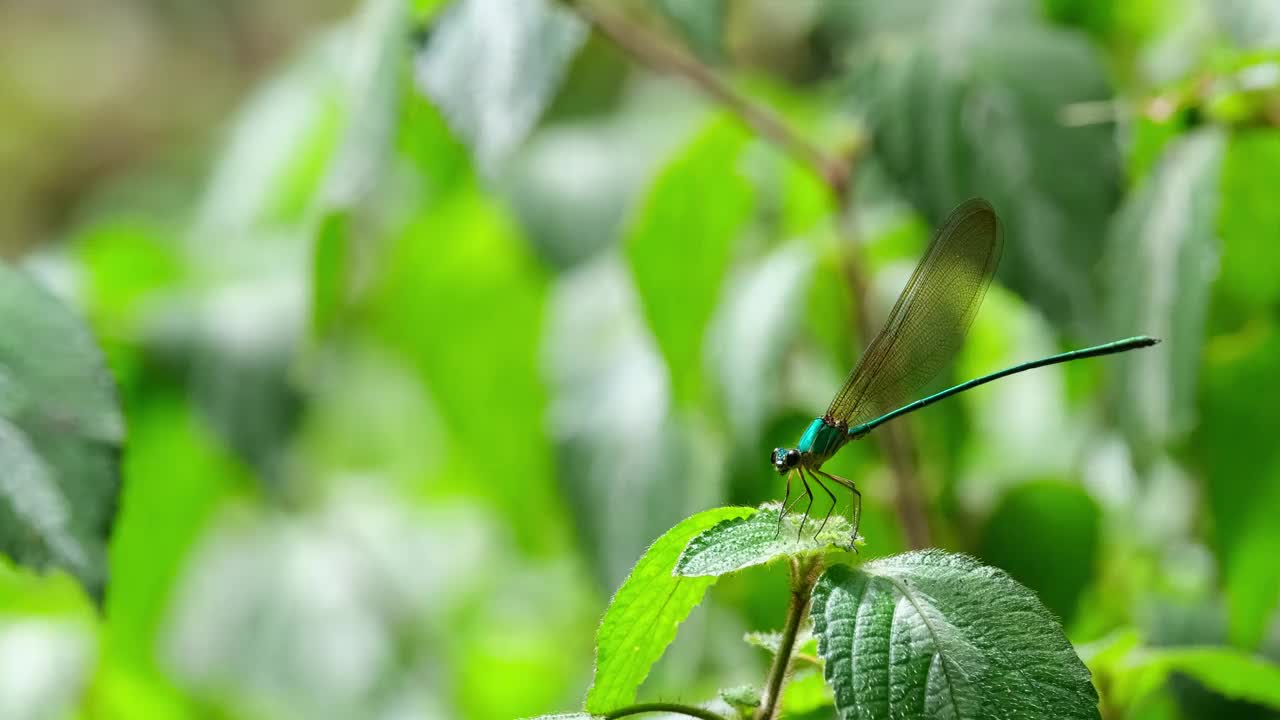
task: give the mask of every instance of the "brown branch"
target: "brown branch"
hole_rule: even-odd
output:
[[[832,159],[788,126],[767,106],[757,103],[740,93],[710,68],[679,47],[672,44],[662,37],[603,8],[591,0],[573,0],[571,4],[583,18],[602,34],[637,60],[655,70],[685,78],[705,94],[729,110],[745,124],[801,162],[809,166],[828,186],[843,188],[848,180],[848,166]]]
[[[908,546],[915,549],[931,546],[931,536],[921,481],[915,467],[915,444],[908,425],[890,422],[884,425],[874,436],[895,477],[894,492],[894,505]],[[852,187],[847,195],[836,199],[839,208],[837,222],[841,264],[851,293],[858,339],[864,349],[874,336],[876,324],[869,311],[869,284],[862,270],[863,265],[859,253]]]
[[[853,320],[860,343],[868,343],[874,335],[875,325],[867,310],[868,287],[854,231],[853,215],[852,170],[868,143],[862,142],[845,157],[829,155],[794,131],[771,109],[740,93],[710,68],[679,47],[590,0],[565,0],[595,29],[638,61],[658,71],[683,77],[760,135],[812,170],[824,183],[830,192],[837,211],[840,256],[855,308]],[[909,545],[918,548],[928,546],[930,537],[921,484],[914,468],[914,444],[908,426],[889,424],[877,436],[881,448],[896,478],[895,505]]]

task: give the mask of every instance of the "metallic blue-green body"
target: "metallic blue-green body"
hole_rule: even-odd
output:
[[[796,448],[802,454],[806,466],[816,468],[832,456],[849,440],[849,436],[845,428],[829,423],[824,417],[818,417],[810,424],[802,436]]]
[[[956,394],[1000,378],[1032,369],[1074,360],[1111,354],[1154,345],[1159,340],[1144,336],[1138,336],[1091,347],[1070,351],[1024,363],[959,384],[898,408],[869,421],[848,428],[826,417],[816,418],[806,429],[795,449],[801,453],[800,463],[805,467],[816,469],[837,452],[847,441],[863,437],[876,427],[895,418],[927,406]]]

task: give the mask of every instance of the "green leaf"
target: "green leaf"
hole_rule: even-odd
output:
[[[969,557],[925,550],[874,561],[860,567],[835,566],[829,569],[815,588],[811,612],[828,683],[833,687],[836,707],[842,717],[875,718],[1009,718],[1033,719],[1098,718],[1097,695],[1087,671],[1052,615],[1031,592],[997,569],[984,567]]]
[[[745,710],[749,712],[739,712],[744,717],[748,716],[751,710],[760,706],[761,689],[752,685],[742,685],[720,690],[718,694],[722,700],[740,711]]]
[[[676,27],[697,55],[705,61],[713,63],[719,61],[724,54],[723,37],[727,11],[726,0],[656,0],[656,4],[661,11]]]
[[[571,11],[550,0],[457,0],[437,17],[428,41],[415,59],[417,84],[442,110],[454,130],[470,144],[481,169],[491,174],[532,128],[556,92],[572,58],[587,36],[587,28]]]
[[[1017,486],[1005,494],[984,527],[979,554],[982,560],[1006,571],[1015,579],[1032,590],[1056,616],[1068,624],[1075,615],[1080,596],[1093,577],[1098,548],[1100,513],[1098,506],[1081,486],[1052,482],[1037,482]]]
[[[555,714],[543,715],[532,718],[528,718],[524,720],[603,720],[604,716],[587,713],[559,713]]]
[[[74,576],[100,602],[106,582],[106,544],[115,516],[120,483],[120,457],[125,425],[118,406],[114,385],[101,353],[84,324],[61,303],[21,273],[0,264],[0,388],[0,525],[0,550],[18,563],[38,569],[59,568]]]
[[[1280,565],[1274,561],[1280,553],[1280,538],[1275,531],[1275,519],[1280,512],[1280,449],[1274,441],[1274,428],[1280,425],[1280,405],[1258,401],[1258,388],[1268,386],[1280,372],[1280,331],[1271,323],[1262,321],[1235,335],[1216,337],[1207,348],[1199,401],[1203,414],[1195,445],[1204,469],[1204,485],[1208,510],[1212,519],[1210,540],[1225,581],[1229,638],[1236,644],[1253,647],[1262,640],[1280,599]]]
[[[815,259],[803,246],[792,244],[772,253],[733,277],[711,324],[708,349],[724,411],[723,416],[739,448],[758,448],[763,427],[775,407],[775,394],[764,390],[780,386],[782,358],[793,348],[793,338],[801,332]]]
[[[344,103],[346,119],[341,140],[325,179],[325,199],[331,208],[348,209],[372,195],[389,171],[401,118],[401,102],[408,75],[409,24],[405,0],[364,0],[362,6],[343,29],[346,40],[343,59],[346,81]]]
[[[855,72],[851,82],[866,105],[875,154],[904,194],[933,222],[939,222],[956,204],[975,194],[989,199],[1005,222],[1007,237],[999,277],[1059,324],[1087,332],[1096,321],[1096,290],[1092,273],[1103,253],[1106,223],[1120,199],[1120,160],[1110,124],[1069,122],[1063,114],[1070,108],[1111,99],[1113,93],[1099,57],[1081,35],[1044,25],[1023,3],[960,1],[938,13],[933,2],[853,3],[854,25],[873,30],[860,41],[849,41]]]
[[[350,253],[349,238],[350,213],[346,211],[334,211],[325,215],[321,222],[316,238],[312,261],[312,331],[318,337],[324,337],[334,330],[346,302],[347,290],[347,268]]]
[[[1110,231],[1110,250],[1105,264],[1110,306],[1109,321],[1112,336],[1147,334],[1163,339],[1156,350],[1127,354],[1110,363],[1116,374],[1115,386],[1126,394],[1115,403],[1122,426],[1140,451],[1185,433],[1195,421],[1195,395],[1211,285],[1214,279],[1217,249],[1215,227],[1218,205],[1218,180],[1226,137],[1216,129],[1204,129],[1187,135],[1168,145],[1152,176],[1125,202]]]
[[[792,716],[803,715],[834,704],[834,699],[831,687],[826,682],[822,673],[816,669],[809,669],[798,672],[783,689],[782,706],[784,715]]]
[[[1280,6],[1271,0],[1220,0],[1207,4],[1216,23],[1239,47],[1266,50],[1270,50],[1280,45]]]
[[[552,471],[553,460],[548,437],[529,428],[530,419],[545,417],[547,403],[539,359],[547,280],[543,269],[529,253],[504,210],[470,184],[437,203],[422,209],[395,240],[383,265],[385,271],[370,292],[359,315],[385,347],[416,370],[450,435],[447,451],[435,463],[441,491],[485,499],[500,512],[524,549],[544,553],[567,541],[567,526]]]
[[[605,713],[634,702],[638,687],[675,636],[677,628],[717,578],[680,577],[673,574],[678,557],[693,537],[725,520],[743,517],[753,512],[749,507],[725,507],[705,511],[689,517],[668,531],[647,550],[614,596],[603,618],[597,634],[597,650],[594,680],[586,698],[585,709],[591,712]]]
[[[746,516],[726,520],[694,537],[681,554],[676,566],[676,573],[685,577],[719,576],[757,565],[761,565],[783,557],[823,553],[829,549],[850,550],[854,547],[851,538],[852,527],[849,519],[832,514],[819,535],[817,531],[823,522],[820,514],[805,521],[801,512],[789,512],[779,528],[780,503],[770,503]]]
[[[1143,678],[1143,687],[1153,689],[1172,673],[1187,675],[1212,690],[1230,699],[1250,702],[1280,710],[1280,667],[1267,659],[1227,648],[1204,647],[1197,648],[1153,649],[1139,653],[1138,665],[1150,675]]]
[[[238,489],[252,486],[249,476],[208,433],[194,412],[179,398],[152,390],[144,401],[131,405],[129,448],[124,465],[125,480],[120,511],[110,546],[111,587],[106,599],[106,615],[111,619],[103,631],[105,649],[112,659],[143,672],[154,671],[153,681],[158,684],[172,682],[159,672],[155,651],[175,584],[194,545],[218,506]]]
[[[1274,247],[1271,232],[1259,232],[1260,228],[1280,228],[1280,203],[1274,202],[1274,188],[1280,185],[1280,132],[1273,130],[1244,130],[1232,134],[1223,164],[1217,225],[1222,244],[1220,277],[1214,288],[1215,294],[1228,302],[1221,312],[1237,319],[1255,307],[1274,303],[1280,299],[1280,273],[1273,272]]]
[[[720,117],[705,127],[659,174],[644,200],[626,237],[625,250],[645,314],[670,371],[673,394],[679,406],[696,405],[702,398],[702,352],[706,330],[719,299],[735,241],[751,212],[751,184],[737,171],[749,138],[739,124]]]

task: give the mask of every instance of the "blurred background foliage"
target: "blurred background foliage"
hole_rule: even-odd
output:
[[[0,559],[0,718],[505,718],[577,707],[591,676],[593,631],[607,599],[649,542],[696,509],[779,498],[783,488],[765,458],[823,410],[861,345],[855,317],[883,318],[941,215],[969,195],[989,197],[1007,223],[1005,261],[950,378],[958,380],[1064,348],[1145,332],[1165,339],[1155,351],[1041,370],[986,387],[901,421],[930,541],[1007,569],[1059,615],[1094,672],[1107,718],[1271,717],[1188,677],[1217,657],[1157,650],[1211,645],[1280,660],[1280,451],[1275,381],[1280,374],[1280,4],[1272,0],[988,0],[871,2],[859,0],[372,0],[183,2],[55,0],[0,4],[0,250],[89,321],[117,381],[128,435],[118,516],[98,572],[109,580],[100,613],[72,567],[39,572]],[[761,676],[768,656],[740,638],[778,625],[785,602],[783,571],[764,567],[725,580],[689,620],[641,696],[696,701]],[[821,176],[680,77],[652,69],[578,12],[612,17],[624,34],[679,46],[852,172],[848,202],[834,202]],[[863,488],[868,558],[909,548],[899,472],[870,440],[849,446],[831,466]],[[850,262],[868,283],[850,287]]]

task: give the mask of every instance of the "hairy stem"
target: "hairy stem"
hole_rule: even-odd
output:
[[[642,703],[620,708],[603,716],[608,720],[639,714],[655,712],[675,713],[705,720],[727,720],[723,716],[711,711],[695,706],[691,706],[677,703],[654,702],[650,703]]]
[[[767,678],[756,720],[774,720],[779,710],[782,693],[794,655],[797,635],[810,603],[812,591],[823,568],[821,557],[797,558],[793,556],[789,558],[791,573],[791,595],[781,639]]]
[[[655,70],[683,77],[707,96],[721,105],[761,136],[812,170],[828,188],[837,211],[837,221],[840,231],[840,255],[856,311],[853,320],[857,336],[864,345],[873,338],[876,328],[867,310],[868,288],[859,247],[854,234],[853,169],[868,144],[864,141],[846,157],[826,153],[789,127],[772,109],[740,93],[716,73],[685,50],[638,24],[630,22],[595,0],[563,0],[600,33],[636,60]],[[908,426],[891,424],[876,434],[881,449],[895,477],[895,506],[908,543],[913,549],[930,545],[928,517],[924,507],[922,485],[914,467],[915,447]]]

